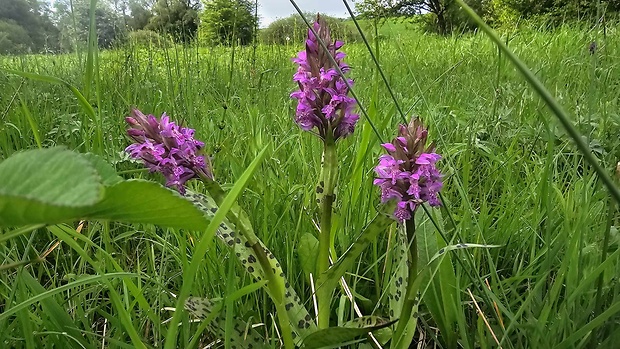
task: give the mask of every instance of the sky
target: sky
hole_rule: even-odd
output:
[[[297,12],[289,0],[259,0],[259,7],[258,11],[261,19],[261,27],[265,27],[275,20],[281,18],[286,17]],[[342,1],[338,0],[295,0],[296,3],[303,12],[317,12],[336,17],[348,17],[348,13]],[[349,1],[349,6],[354,7],[353,1]]]

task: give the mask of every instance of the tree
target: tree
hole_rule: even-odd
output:
[[[373,17],[411,17],[424,14],[431,15],[425,18],[430,19],[430,27],[440,34],[447,34],[455,30],[460,29],[468,28],[473,26],[468,17],[461,12],[457,3],[453,0],[364,0],[356,5],[356,10],[364,16]],[[464,0],[468,5],[481,14],[484,4],[491,0]]]
[[[235,41],[239,40],[242,45],[252,43],[257,24],[257,19],[255,15],[255,5],[254,1],[248,0],[205,0],[205,9],[201,18],[201,39],[213,44],[230,44]]]
[[[145,28],[149,23],[154,14],[150,10],[152,7],[152,2],[145,0],[130,0],[128,3],[128,10],[130,11],[130,15],[125,15],[125,21],[128,28],[132,30],[141,30]]]
[[[602,14],[603,11],[610,12],[615,12],[620,11],[620,0],[529,0],[506,0],[507,4],[524,18],[528,18],[539,15],[548,15],[554,20],[559,21],[569,19],[581,19]]]
[[[171,35],[175,42],[187,43],[191,41],[195,38],[198,28],[198,24],[199,20],[198,11],[200,4],[197,0],[157,0],[153,9],[153,16],[145,29],[156,31],[164,35]]]
[[[262,42],[270,44],[282,44],[302,42],[307,38],[308,32],[307,26],[299,14],[294,14],[287,17],[279,19],[271,23],[267,28],[261,29],[260,36]],[[355,41],[361,38],[359,34],[354,27],[345,22],[345,20],[321,14],[321,19],[327,24],[330,29],[332,39],[341,40],[347,42]],[[311,22],[316,17],[316,13],[305,13],[303,16]]]
[[[39,52],[46,51],[55,51],[58,46],[58,31],[49,18],[49,10],[46,3],[36,0],[0,0],[0,50],[4,53]]]
[[[54,4],[55,10],[55,20],[58,27],[61,28],[60,35],[60,39],[61,45],[64,50],[70,50],[80,43],[87,43],[90,25],[90,12],[91,14],[90,0],[56,0]],[[97,41],[99,48],[111,48],[116,43],[123,40],[126,34],[123,23],[123,18],[118,12],[114,10],[114,4],[107,0],[99,0],[94,11],[96,25]]]

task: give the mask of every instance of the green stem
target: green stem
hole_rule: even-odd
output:
[[[405,297],[401,314],[396,330],[393,337],[396,342],[395,348],[408,348],[410,343],[407,340],[403,341],[403,338],[406,333],[410,321],[412,316],[413,309],[416,305],[415,294],[417,292],[416,288],[417,268],[418,260],[417,241],[415,231],[415,222],[413,216],[410,220],[406,221],[405,225],[407,236],[407,240],[409,243],[409,252],[408,256],[409,260],[409,265],[407,285],[407,289],[405,293]]]
[[[267,286],[276,307],[278,319],[285,348],[290,349],[295,348],[292,335],[292,329],[291,329],[287,311],[284,305],[284,295],[285,285],[281,278],[276,278],[264,249],[261,244],[257,242],[252,245],[252,249],[256,254],[259,262],[264,271],[266,279],[268,280]]]
[[[321,212],[320,230],[319,237],[319,250],[317,260],[316,272],[319,278],[327,271],[330,265],[329,260],[331,243],[332,211],[337,174],[337,158],[335,142],[329,130],[325,138],[321,179],[317,191]],[[316,291],[318,306],[318,329],[329,328],[330,309],[332,294],[332,289],[324,287],[319,287]]]
[[[239,205],[235,203],[226,216],[246,237],[256,255],[268,281],[267,286],[270,295],[276,307],[278,321],[280,325],[285,348],[294,348],[294,344],[288,314],[285,308],[283,300],[286,289],[283,279],[275,276],[271,265],[263,247],[260,241],[254,232],[252,226],[246,213]],[[224,191],[218,183],[206,177],[202,177],[203,182],[207,190],[217,204],[220,205],[223,201],[226,195]]]

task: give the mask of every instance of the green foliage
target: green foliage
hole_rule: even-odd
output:
[[[279,19],[271,23],[267,28],[261,29],[260,34],[261,42],[268,44],[290,44],[302,42],[307,35],[308,29],[305,23],[299,14],[295,14],[288,17]],[[322,19],[329,25],[332,38],[346,42],[357,41],[360,37],[359,33],[351,26],[343,20],[325,15],[321,15]],[[312,23],[317,14],[307,13],[303,15]]]
[[[27,53],[31,50],[32,42],[27,30],[12,20],[0,19],[0,54],[12,54]]]
[[[153,8],[153,16],[145,29],[156,31],[163,35],[172,37],[175,42],[180,43],[188,43],[196,37],[199,22],[198,15],[199,1],[195,0],[157,0]]]
[[[586,0],[545,0],[541,1],[525,0],[505,0],[507,4],[524,18],[530,18],[538,16],[544,16],[551,20],[551,23],[557,24],[565,21],[581,19],[592,19],[595,21],[605,12],[616,12],[620,10],[620,2],[616,0],[602,0],[598,1]]]
[[[257,26],[257,19],[255,16],[255,2],[250,0],[209,0],[204,2],[204,10],[201,15],[200,39],[202,44],[211,45],[217,45],[222,44],[229,45],[237,41],[242,45],[250,44],[253,40]]]
[[[13,53],[45,52],[56,51],[58,48],[58,31],[51,21],[49,10],[46,2],[35,0],[0,0],[0,54]]]
[[[124,19],[126,24],[132,31],[136,31],[143,30],[149,23],[153,15],[150,8],[149,4],[150,0],[129,0],[128,8],[130,15],[126,15]]]
[[[154,31],[150,30],[137,30],[128,33],[128,42],[134,45],[146,47],[168,47],[172,44],[167,38],[163,37],[158,33]]]
[[[157,224],[162,226],[181,227],[198,230],[206,227],[208,222],[204,215],[189,202],[176,193],[153,183],[137,180],[123,181],[110,166],[93,155],[84,156],[62,148],[51,148],[27,151],[16,154],[0,163],[0,226],[14,226],[34,224],[55,224],[68,221],[88,218],[112,220],[128,222]]]
[[[91,10],[94,11],[98,47],[103,48],[111,48],[115,45],[122,42],[125,37],[125,30],[122,20],[122,16],[114,10],[110,2],[106,1],[97,1],[96,7],[92,10],[90,0],[58,0],[54,2],[55,11],[54,18],[56,24],[60,31],[60,45],[63,50],[70,51],[76,48],[81,48],[86,46],[89,34]]]
[[[373,332],[392,325],[395,321],[390,321],[374,316],[367,316],[354,319],[345,323],[341,326],[337,327],[332,327],[316,331],[304,339],[304,348],[310,349],[314,349],[330,347],[337,347],[343,345],[351,344],[361,337],[370,332]]]

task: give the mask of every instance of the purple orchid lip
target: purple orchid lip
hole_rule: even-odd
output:
[[[126,121],[130,127],[127,131],[128,136],[136,142],[128,146],[125,150],[132,158],[142,160],[145,165],[152,172],[161,172],[166,179],[166,186],[174,187],[181,193],[185,193],[185,184],[189,179],[205,177],[213,178],[207,159],[198,153],[204,147],[204,143],[193,138],[195,130],[178,126],[164,113],[159,119],[152,115],[145,115],[137,109],[132,109],[131,116],[127,117]]]
[[[348,96],[349,88],[329,58],[330,54],[334,59],[343,73],[349,72],[350,68],[343,60],[346,55],[338,50],[345,44],[341,41],[332,41],[329,28],[319,15],[313,25],[314,30],[327,47],[327,53],[321,46],[317,37],[309,29],[305,50],[300,52],[291,60],[299,66],[292,79],[298,83],[299,89],[291,94],[290,97],[298,100],[295,119],[296,123],[304,130],[309,131],[317,127],[319,136],[325,138],[327,132],[332,132],[334,140],[345,137],[354,132],[355,125],[359,119],[359,115],[353,113],[356,103],[355,99]],[[353,80],[347,79],[349,86],[353,85]]]
[[[438,195],[443,186],[441,174],[434,164],[442,157],[436,153],[434,143],[426,148],[427,130],[418,119],[414,118],[408,125],[399,125],[399,135],[390,143],[382,144],[383,148],[389,153],[381,156],[375,170],[378,176],[372,183],[380,187],[382,194],[380,200],[384,203],[393,200],[398,200],[393,216],[399,221],[411,220],[415,211],[422,203],[427,202],[432,206],[441,206]]]

